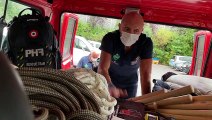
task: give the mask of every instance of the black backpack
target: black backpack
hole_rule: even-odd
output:
[[[60,53],[58,49],[58,41],[56,40],[55,33],[52,26],[51,25],[48,21],[47,17],[43,17],[39,11],[35,9],[31,8],[28,8],[21,11],[18,16],[13,19],[9,26],[7,40],[8,38],[8,46],[9,48],[7,52],[8,56],[14,65],[18,66],[19,67],[47,67],[59,69],[61,68],[61,58]],[[31,14],[22,15],[22,13],[26,10],[31,10],[33,14],[29,15]]]

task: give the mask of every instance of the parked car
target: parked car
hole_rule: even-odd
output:
[[[177,70],[180,70],[182,65],[183,65],[183,63],[187,62],[191,62],[192,61],[192,57],[188,56],[184,56],[174,55],[172,59],[170,59],[169,65],[173,68]]]
[[[89,40],[89,41],[93,47],[98,48],[98,50],[101,45],[101,43],[96,41],[93,41]]]
[[[76,66],[77,66],[78,63],[82,57],[89,55],[91,51],[97,51],[95,52],[100,53],[100,50],[93,47],[90,42],[83,37],[79,36],[76,36],[75,38],[75,42],[73,52],[73,65]]]
[[[184,62],[182,66],[181,67],[180,71],[185,73],[188,74],[190,70],[191,64],[191,62]]]

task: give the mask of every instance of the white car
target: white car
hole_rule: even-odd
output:
[[[100,50],[93,47],[90,42],[83,37],[79,36],[76,36],[75,38],[75,42],[73,52],[73,65],[76,66],[77,66],[77,65],[81,58],[90,54],[90,52],[95,51],[98,53],[102,52]]]
[[[94,47],[98,49],[99,49],[99,48],[101,45],[101,43],[96,41],[93,41],[89,40],[89,41],[93,47]]]
[[[169,65],[173,68],[177,70],[180,70],[181,66],[186,62],[191,62],[192,58],[193,57],[188,56],[184,56],[174,55],[172,59],[170,59]]]

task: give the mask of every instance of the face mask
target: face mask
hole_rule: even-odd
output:
[[[125,46],[130,46],[135,43],[138,39],[140,35],[138,34],[132,34],[125,32],[122,31],[122,34],[120,38],[122,42]]]
[[[97,58],[91,58],[92,63],[93,62],[97,61]]]

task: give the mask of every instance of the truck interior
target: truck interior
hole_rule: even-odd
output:
[[[101,1],[95,0],[77,1],[63,0],[41,0],[35,1],[19,0],[20,2],[40,8],[44,13],[44,14],[48,16],[52,13],[52,23],[56,22],[57,23],[58,21],[55,17],[59,16],[62,12],[67,11],[74,13],[88,14],[93,15],[104,16],[108,17],[121,18],[123,9],[130,7],[135,8],[139,8],[144,15],[144,19],[146,22],[166,24],[173,25],[189,27],[194,27],[198,28],[211,29],[211,18],[210,14],[211,10],[211,4],[212,4],[210,0],[173,0],[169,1],[157,0],[152,1],[146,0],[119,0],[115,1],[111,0],[105,0]],[[56,27],[55,25],[55,29],[59,29]]]
[[[99,16],[103,17],[120,19],[123,15],[126,8],[136,9],[140,9],[140,14],[142,14],[145,22],[166,25],[200,29],[203,30],[211,31],[212,27],[212,0],[10,0],[36,9],[40,11],[43,14],[41,15],[50,17],[50,22],[54,29],[57,34],[56,35],[58,41],[60,45],[60,50],[62,58],[61,66],[63,70],[67,70],[73,67],[73,53],[74,39],[76,34],[78,22],[78,17],[71,13]],[[203,57],[204,62],[198,63],[197,58],[193,58],[192,63],[191,70],[189,74],[191,75],[204,76],[202,77],[212,78],[212,43],[211,32],[208,38],[207,45],[203,46],[205,50]],[[84,110],[82,119],[86,119],[88,116],[92,118],[99,119],[98,115],[96,113],[88,114]],[[28,113],[28,115],[22,116],[20,117],[16,111],[12,111],[11,114],[20,118],[24,118],[32,119],[32,113]],[[39,76],[38,72],[40,69],[33,70],[29,69],[21,69],[21,76],[26,76],[25,74],[24,71],[34,71],[32,72]],[[86,107],[93,109],[93,111],[99,113],[100,109],[93,104],[89,102]],[[24,104],[26,103],[20,102],[27,108],[20,108],[24,106],[18,106],[20,110],[26,112],[31,107]],[[196,48],[193,53],[193,56],[199,57],[197,44],[198,42],[197,40],[194,49],[196,45]],[[204,120],[211,119],[212,116],[208,114],[211,112],[212,108],[210,108],[210,111],[206,111],[206,116]],[[15,119],[12,117],[8,114],[4,113],[0,118],[8,117],[8,120]],[[6,71],[13,73],[14,71],[0,64],[0,69],[9,69]],[[21,88],[17,87],[18,91],[11,91],[14,95],[19,92],[23,89],[23,84]],[[5,26],[5,22],[1,21],[0,26],[0,33]],[[91,98],[89,93],[86,94],[87,99],[91,101],[96,101]],[[5,63],[5,58],[0,55],[0,62],[4,61]],[[58,74],[54,70],[55,74],[54,77],[59,76],[60,71]],[[79,83],[73,83],[79,88],[80,88]],[[72,27],[72,30],[68,30],[66,26]],[[1,72],[1,76],[4,76],[5,72]],[[12,105],[16,105],[16,103],[10,105],[9,107],[12,109]],[[185,119],[192,120],[190,116]],[[43,72],[43,74],[48,73],[48,70]],[[197,118],[201,118],[203,117],[200,111],[200,116],[202,116]],[[85,90],[79,90],[83,92],[88,88],[84,88]],[[5,93],[3,97],[8,97]],[[181,118],[181,116],[174,116],[178,118]],[[189,88],[188,92],[189,91],[194,91]],[[195,67],[196,63],[199,68]],[[70,33],[67,37],[66,33]],[[55,111],[50,111],[55,114]],[[27,97],[23,99],[26,101]],[[7,105],[3,107],[6,109]],[[56,111],[57,114],[61,112]],[[12,96],[7,99],[13,98]],[[67,50],[67,46],[70,46]],[[28,76],[26,77],[34,77],[32,76]],[[4,79],[10,79],[9,77]],[[7,84],[13,84],[12,82]],[[85,99],[77,101],[83,101]],[[210,98],[211,103],[212,98]],[[169,116],[171,115],[163,114]],[[4,110],[1,110],[0,115],[2,111]],[[6,92],[4,91],[0,93]],[[8,102],[12,103],[11,101]],[[26,111],[22,110],[25,109]]]

